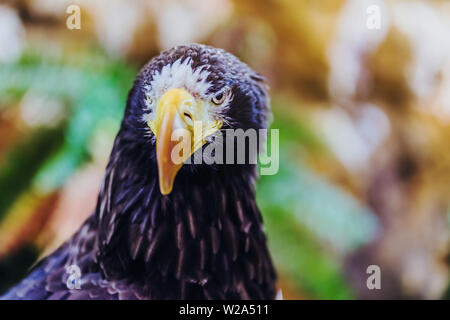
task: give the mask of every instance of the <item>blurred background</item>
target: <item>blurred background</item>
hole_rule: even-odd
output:
[[[106,163],[123,114],[126,96],[140,67],[161,50],[179,44],[199,42],[223,48],[235,54],[267,78],[270,84],[274,119],[272,127],[280,130],[280,172],[274,176],[262,176],[257,187],[258,201],[264,217],[270,246],[285,299],[449,299],[450,229],[450,7],[449,1],[343,0],[234,0],[136,0],[131,2],[123,0],[1,0],[0,5],[0,293],[17,282],[34,262],[67,239],[93,210]],[[369,290],[366,285],[368,265],[378,265],[381,269],[381,290]],[[65,11],[71,3],[81,7],[81,29],[70,30],[66,25],[70,14]]]

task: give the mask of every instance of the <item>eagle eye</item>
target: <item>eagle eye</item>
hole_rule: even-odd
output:
[[[225,100],[227,96],[228,92],[228,89],[224,89],[226,90],[222,90],[215,95],[212,99],[212,103],[216,105],[218,105],[222,104]]]

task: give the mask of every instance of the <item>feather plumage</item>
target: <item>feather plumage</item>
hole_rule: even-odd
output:
[[[154,141],[142,134],[146,129],[141,117],[149,110],[145,106],[145,92],[151,84],[155,75],[164,73],[165,68],[178,61],[186,63],[189,58],[190,67],[197,76],[201,75],[202,89],[211,93],[227,84],[233,92],[233,100],[224,112],[227,119],[224,128],[265,128],[268,115],[268,100],[262,78],[232,55],[222,50],[202,45],[179,46],[161,54],[143,68],[130,92],[123,122],[114,144],[94,213],[66,243],[36,265],[25,279],[6,293],[1,299],[255,299],[273,299],[275,295],[275,273],[267,247],[260,213],[255,202],[254,186],[256,165],[184,165],[177,176],[172,193],[164,197],[159,191]],[[66,268],[71,264],[81,268],[81,289],[68,289]]]

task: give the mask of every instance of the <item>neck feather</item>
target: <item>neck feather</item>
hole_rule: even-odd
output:
[[[261,216],[256,204],[254,194],[255,167],[234,166],[221,170],[213,170],[203,167],[194,170],[183,167],[176,178],[173,192],[168,196],[163,196],[159,193],[156,164],[152,154],[132,152],[127,145],[116,142],[99,196],[95,217],[98,233],[97,259],[105,276],[113,279],[132,274],[136,282],[148,284],[148,294],[154,298],[250,298],[269,299],[275,296],[275,275],[267,248]]]

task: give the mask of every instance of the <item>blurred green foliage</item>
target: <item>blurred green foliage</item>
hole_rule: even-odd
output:
[[[275,175],[261,175],[257,190],[257,199],[264,217],[269,237],[269,244],[278,269],[288,276],[300,292],[305,292],[312,297],[322,299],[349,299],[355,297],[345,278],[342,263],[343,256],[360,246],[371,241],[375,235],[377,224],[375,217],[369,210],[356,203],[352,197],[319,177],[302,164],[303,160],[298,153],[291,150],[307,149],[323,149],[320,140],[308,126],[300,120],[286,115],[277,104],[287,102],[283,100],[273,99],[274,120],[272,127],[280,130],[280,171]]]
[[[30,183],[39,185],[41,190],[50,191],[57,189],[70,175],[76,168],[89,159],[89,141],[96,129],[109,120],[115,124],[115,130],[118,130],[128,91],[132,84],[136,70],[120,61],[110,59],[96,51],[73,56],[68,59],[47,57],[35,51],[27,51],[17,64],[0,65],[0,93],[4,102],[0,108],[16,106],[25,93],[30,91],[45,96],[64,101],[68,116],[61,129],[35,129],[38,133],[29,135],[13,149],[7,157],[9,165],[3,165],[0,169],[0,184],[13,186],[2,202],[12,203],[24,186]],[[8,208],[0,204],[0,215]],[[110,132],[114,136],[116,132]]]
[[[2,165],[0,169],[0,190],[2,190],[2,195],[0,198],[0,220],[7,211],[22,192],[27,189],[31,182],[35,173],[39,171],[41,167],[51,153],[60,148],[63,142],[63,136],[61,127],[50,129],[42,129],[34,130],[22,140],[17,143],[2,161]]]

